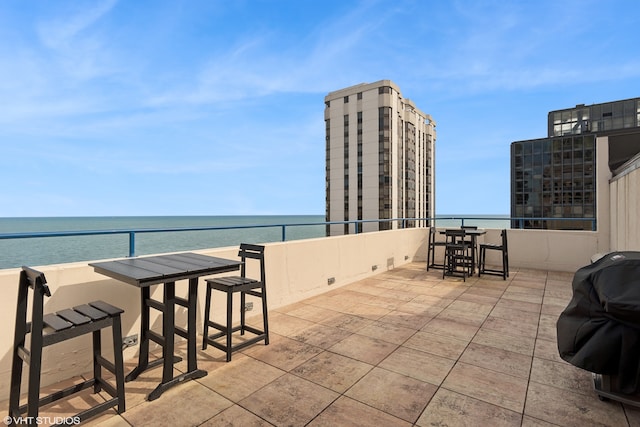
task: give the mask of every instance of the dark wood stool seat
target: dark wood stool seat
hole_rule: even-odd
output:
[[[214,278],[206,280],[207,287],[202,350],[206,349],[208,344],[226,352],[226,360],[231,362],[232,352],[239,350],[260,341],[264,341],[265,345],[269,345],[269,339],[265,275],[264,246],[248,244],[240,244],[239,255],[243,263],[240,276]],[[246,295],[260,298],[262,302],[263,329],[261,330],[246,324]],[[213,290],[225,292],[227,296],[226,307],[226,324],[221,324],[211,320],[211,299]],[[257,260],[260,265],[260,280],[246,277],[246,264],[249,259]],[[240,325],[233,327],[233,297],[234,293],[240,293]],[[232,334],[238,331],[244,336],[245,331],[251,332],[254,336],[235,345],[232,344]],[[209,327],[218,330],[213,334],[209,335]],[[224,342],[217,341],[222,337],[226,338]]]
[[[40,407],[72,395],[92,386],[96,393],[104,389],[112,398],[77,414],[71,418],[82,421],[110,408],[117,407],[118,413],[125,412],[124,373],[120,314],[124,311],[101,300],[43,315],[44,296],[51,297],[44,274],[28,267],[23,267],[20,275],[11,378],[9,409],[9,416],[15,419],[26,416],[34,420],[38,417]],[[43,348],[91,332],[93,336],[93,378],[44,397],[40,397],[40,386]],[[101,328],[112,327],[114,354],[114,363],[110,362],[101,355]],[[24,363],[28,365],[28,384],[26,404],[20,405],[21,380]],[[30,322],[27,321],[28,293],[29,288],[33,289],[32,317]],[[115,375],[115,386],[101,376],[103,367]],[[29,347],[25,346],[30,333]]]

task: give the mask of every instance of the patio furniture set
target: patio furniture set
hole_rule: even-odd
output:
[[[184,253],[124,259],[89,264],[99,273],[140,289],[141,319],[138,364],[128,375],[124,375],[121,317],[123,310],[103,301],[96,301],[44,315],[44,297],[51,297],[44,273],[24,266],[20,273],[13,353],[8,420],[14,423],[31,420],[36,421],[41,407],[91,387],[96,393],[103,390],[110,395],[110,399],[64,420],[77,423],[114,407],[119,414],[126,410],[124,384],[135,379],[148,368],[163,365],[162,381],[146,398],[151,401],[161,396],[164,391],[186,380],[204,377],[208,373],[197,368],[196,347],[196,321],[198,280],[204,277],[240,270],[239,276],[210,277],[205,280],[207,288],[202,349],[206,349],[208,344],[224,351],[229,362],[233,352],[259,341],[269,344],[265,275],[264,246],[241,243],[237,261],[193,253]],[[43,348],[88,333],[93,334],[93,378],[45,397],[40,397],[40,388]],[[262,300],[263,330],[247,325],[245,317],[245,299],[248,295]],[[211,316],[211,300],[213,290],[226,293],[226,324],[214,322]],[[180,358],[174,354],[174,341],[176,335],[187,339],[187,371],[175,377],[173,366]],[[102,356],[101,329],[112,328],[113,362]],[[150,329],[150,309],[158,310],[163,316],[162,335]],[[240,326],[232,326],[233,296],[240,293]],[[187,329],[175,324],[175,306],[187,308]],[[27,402],[20,404],[23,365],[28,365]],[[149,347],[151,340],[162,347],[162,358],[149,362]],[[247,277],[247,260],[259,263],[259,280]],[[232,334],[236,331],[253,333],[254,337],[232,346]],[[176,281],[188,280],[188,295],[186,299],[176,296]],[[163,301],[150,298],[150,288],[155,285],[163,285]],[[114,374],[114,381],[106,381],[101,373],[103,368]],[[209,327],[217,330],[215,334],[209,335]],[[31,293],[31,310],[29,311],[29,293]]]
[[[487,234],[485,229],[479,229],[475,226],[463,226],[458,229],[446,229],[438,231],[435,227],[430,227],[429,232],[427,260],[427,270],[434,268],[443,269],[443,276],[457,276],[462,277],[464,281],[478,270],[478,276],[484,274],[501,275],[505,281],[509,274],[507,235],[507,229],[501,230],[501,241],[497,243],[482,243],[478,245],[477,237]],[[496,251],[500,253],[501,261],[501,268],[487,266],[486,259],[487,251]],[[441,264],[436,261],[436,251],[438,247],[443,248],[444,255]],[[445,235],[445,240],[437,240],[437,234]]]

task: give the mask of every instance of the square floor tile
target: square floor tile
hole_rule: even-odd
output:
[[[537,382],[578,393],[587,394],[585,395],[594,396],[594,389],[592,375],[591,373],[574,366],[564,361],[559,362],[538,358],[534,358],[532,368],[532,377]]]
[[[269,315],[269,328],[271,332],[286,336],[294,334],[304,329],[314,325],[315,323],[293,315],[276,312]]]
[[[563,360],[560,356],[557,343],[556,341],[552,341],[541,339],[537,339],[535,343],[535,348],[534,355],[536,358],[540,358],[557,362],[563,362]]]
[[[556,325],[558,317],[553,315],[541,314],[540,316],[538,334],[538,338],[557,342],[557,330]]]
[[[121,416],[129,423],[134,426],[183,425],[199,425],[221,412],[225,409],[232,406],[232,402],[195,381],[190,381],[171,388],[156,400],[127,409]]]
[[[512,300],[531,303],[534,304],[541,304],[543,297],[541,293],[537,292],[524,292],[520,290],[527,288],[519,288],[509,287],[505,292],[502,297],[503,299]]]
[[[375,305],[364,304],[359,302],[355,304],[352,303],[349,307],[344,310],[344,312],[349,314],[372,320],[377,320],[395,310],[395,308],[386,308]],[[349,300],[354,302],[354,299]]]
[[[291,373],[328,388],[339,393],[343,393],[371,370],[373,366],[357,360],[331,352],[326,351],[309,360],[291,371]]]
[[[275,425],[301,426],[308,423],[339,397],[338,393],[291,374],[286,374],[239,402],[239,405]]]
[[[381,368],[375,368],[347,391],[345,395],[382,411],[390,414],[409,422],[415,422],[437,389],[435,385],[431,384]],[[388,398],[393,395],[393,399]]]
[[[522,413],[526,394],[528,379],[524,378],[519,378],[467,364],[459,362],[453,368],[442,385],[445,388],[488,403],[502,407],[509,410]]]
[[[522,312],[527,312],[529,313],[540,314],[541,304],[537,303],[532,303],[528,302],[509,299],[501,299],[496,303],[495,308],[499,309],[503,308],[512,309]]]
[[[491,312],[491,316],[507,320],[524,322],[533,325],[537,325],[539,318],[539,307],[538,311],[534,312],[521,309],[514,306],[510,306],[510,304],[501,304],[495,306]]]
[[[421,329],[422,331],[447,336],[461,340],[464,340],[468,342],[473,338],[478,331],[478,326],[463,323],[450,320],[435,318]]]
[[[466,349],[459,360],[465,363],[491,370],[526,379],[528,379],[530,373],[532,361],[532,357],[515,352],[505,350],[490,346],[486,346],[472,342]]]
[[[321,348],[310,345],[291,339],[284,337],[279,337],[266,346],[259,346],[251,347],[243,352],[249,356],[262,361],[277,368],[287,371],[291,370],[315,356],[323,351]]]
[[[200,426],[201,427],[232,427],[236,426],[249,427],[271,427],[272,425],[245,409],[237,405],[235,405],[227,409],[226,409]]]
[[[373,323],[373,320],[367,319],[361,317],[343,313],[339,316],[332,317],[328,319],[321,321],[321,323],[329,326],[334,327],[352,332],[356,332],[368,325]]]
[[[461,340],[448,336],[423,331],[419,331],[405,342],[402,346],[409,348],[455,360],[457,360],[468,345],[467,340]]]
[[[261,361],[247,356],[233,360],[225,366],[211,372],[206,376],[197,381],[219,394],[234,402],[237,402],[286,373],[284,371]]]
[[[386,341],[357,334],[353,334],[328,349],[331,351],[372,365],[376,365],[396,349],[398,345]]]
[[[521,414],[471,397],[442,388],[440,388],[417,421],[416,425],[425,427],[436,426],[481,426],[504,427],[515,427],[520,426]]]
[[[379,321],[377,321],[361,329],[358,333],[359,334],[382,340],[399,345],[403,343],[416,332],[416,330],[393,324],[386,323]]]
[[[314,324],[314,325],[306,328],[294,334],[288,335],[293,339],[303,343],[326,349],[351,335],[352,333],[346,330],[321,324]]]
[[[383,368],[435,385],[440,385],[453,366],[456,361],[417,350],[404,347],[400,347],[379,364],[379,367]]]
[[[397,325],[416,330],[423,328],[434,316],[427,314],[421,314],[409,313],[397,310],[392,312],[391,312],[378,320],[379,322]]]
[[[478,327],[482,325],[488,315],[473,311],[467,311],[448,307],[438,314],[436,319],[441,320],[447,320],[455,322],[462,323]]]
[[[483,329],[489,329],[508,335],[514,336],[520,335],[533,338],[537,336],[538,325],[536,324],[521,322],[515,319],[507,319],[496,317],[490,315],[482,326]]]
[[[321,307],[319,307],[309,304],[298,303],[291,306],[283,308],[282,312],[290,316],[294,316],[312,322],[320,322],[341,314],[339,312]]]
[[[489,329],[483,327],[477,333],[472,342],[480,344],[520,353],[527,355],[533,355],[535,342],[535,338],[531,337],[506,334],[498,330]]]
[[[628,425],[622,405],[612,402],[601,402],[594,392],[591,396],[580,393],[576,393],[563,389],[531,381],[527,395],[524,414],[559,426],[589,426],[593,425],[617,427]]]
[[[307,426],[312,427],[361,427],[365,425],[385,427],[410,427],[412,424],[407,422],[362,403],[343,396],[333,403]]]
[[[488,305],[489,306],[494,306],[499,299],[502,293],[499,291],[497,296],[485,295],[473,292],[473,288],[471,288],[463,294],[458,297],[457,301],[465,301]]]

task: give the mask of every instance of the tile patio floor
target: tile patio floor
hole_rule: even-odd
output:
[[[425,271],[423,263],[413,263],[270,312],[271,345],[259,343],[235,355],[227,364],[221,351],[211,348],[199,354],[199,367],[208,371],[207,377],[174,387],[152,403],[144,399],[160,380],[161,368],[152,369],[126,385],[127,411],[120,416],[112,411],[88,421],[87,425],[114,426],[307,426],[592,426],[640,426],[640,410],[614,402],[601,402],[593,391],[591,375],[562,361],[557,354],[555,321],[570,299],[572,274],[529,270],[512,272],[507,282],[496,276],[473,277],[465,282],[457,278],[442,279],[440,270]],[[90,403],[97,397],[88,393],[44,411],[40,415],[64,416]],[[135,360],[128,360],[126,370],[133,368]],[[181,361],[175,369],[184,369]]]

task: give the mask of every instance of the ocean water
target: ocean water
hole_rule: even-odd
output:
[[[287,215],[283,216],[203,216],[87,217],[21,218],[0,218],[0,234],[6,233],[72,231],[124,230],[132,230],[166,228],[250,226],[254,225],[323,223],[325,219],[323,215]],[[72,236],[58,237],[43,237],[23,239],[0,239],[0,269],[19,267],[23,265],[36,266],[42,265],[123,257],[129,255],[129,234],[116,234],[110,235]],[[135,237],[135,254],[140,255],[230,246],[238,246],[241,242],[250,243],[282,241],[282,227],[263,227],[226,230],[163,232],[136,232]],[[304,225],[286,227],[286,240],[293,240],[325,236],[325,225],[304,226]]]
[[[0,218],[0,234],[69,231],[133,230],[199,227],[238,227],[286,224],[316,224],[325,222],[324,215],[285,215],[281,216],[163,216],[127,217],[70,217]],[[129,255],[129,235],[125,234],[29,238],[25,239],[0,239],[0,269],[19,267],[23,265],[33,266],[124,257]],[[160,232],[135,232],[135,255],[141,255],[231,246],[238,246],[241,242],[252,243],[282,241],[282,227],[261,227],[223,230]],[[321,225],[286,226],[286,241],[325,236],[325,226]],[[481,228],[509,228],[508,216],[500,215],[495,216],[482,215],[464,218],[464,225],[476,225]],[[460,215],[438,215],[436,227],[457,227],[461,225]]]
[[[465,216],[461,215],[436,215],[435,225],[439,228],[452,227],[460,227],[462,224],[462,218],[464,218],[464,226],[476,226],[479,228],[502,229],[507,229],[511,228],[510,215],[469,215]]]

